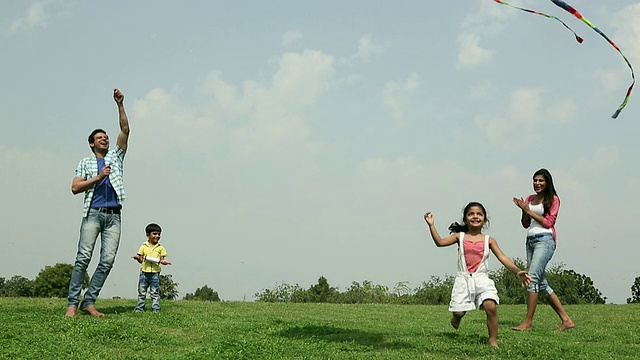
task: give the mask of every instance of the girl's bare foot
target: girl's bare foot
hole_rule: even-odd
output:
[[[459,328],[461,320],[462,319],[455,316],[452,316],[451,321],[451,325],[453,328],[457,330]]]
[[[532,326],[532,324],[524,322],[524,323],[521,324],[512,328],[512,330],[517,331],[527,331],[531,330]]]
[[[496,340],[492,340],[494,341],[489,341],[489,345],[494,348],[498,348],[498,344]]]

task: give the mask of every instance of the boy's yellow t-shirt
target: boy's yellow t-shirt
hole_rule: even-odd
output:
[[[153,246],[147,240],[139,249],[137,253],[145,256],[162,259],[167,256],[167,252],[165,248],[161,245],[159,243]],[[161,271],[160,264],[155,263],[148,261],[143,261],[141,265],[141,271],[146,272],[157,273]]]

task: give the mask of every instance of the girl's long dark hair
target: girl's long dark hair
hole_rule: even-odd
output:
[[[548,212],[552,205],[555,196],[557,196],[557,193],[555,189],[552,176],[547,169],[542,168],[534,173],[533,178],[540,175],[545,179],[546,185],[545,189],[543,193],[543,201],[542,201],[544,209],[544,215],[548,214]]]
[[[449,229],[450,233],[467,232],[469,231],[468,225],[466,221],[466,215],[471,207],[477,207],[481,208],[485,216],[485,224],[489,223],[487,212],[485,208],[481,203],[477,202],[470,202],[463,208],[462,224],[455,222],[450,225],[448,229]]]

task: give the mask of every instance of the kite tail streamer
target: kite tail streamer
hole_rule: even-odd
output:
[[[512,5],[504,1],[498,0],[493,0],[494,2],[508,6],[522,11],[546,17],[552,19],[553,19],[561,23],[562,25],[573,33],[577,42],[582,43],[584,39],[580,37],[574,30],[570,28],[567,24],[557,17],[543,13],[533,10],[522,8],[515,6]]]
[[[632,79],[632,83],[629,87],[623,102],[617,109],[612,116],[615,119],[626,106],[635,84],[635,77],[634,70],[631,64],[627,58],[618,46],[606,35],[599,29],[590,22],[590,21],[583,17],[581,13],[574,8],[568,4],[560,0],[551,0],[554,4],[568,12],[589,26],[611,44],[621,55],[631,71]],[[497,2],[502,2],[497,0],[493,0]]]

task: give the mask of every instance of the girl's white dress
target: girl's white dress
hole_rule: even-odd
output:
[[[454,282],[449,307],[449,311],[456,312],[464,312],[474,310],[481,307],[484,300],[491,299],[499,304],[499,299],[494,281],[489,278],[488,273],[488,259],[490,251],[489,246],[489,235],[485,235],[483,256],[480,264],[477,270],[471,274],[468,270],[465,256],[464,241],[465,232],[461,232],[459,237],[457,275]]]

